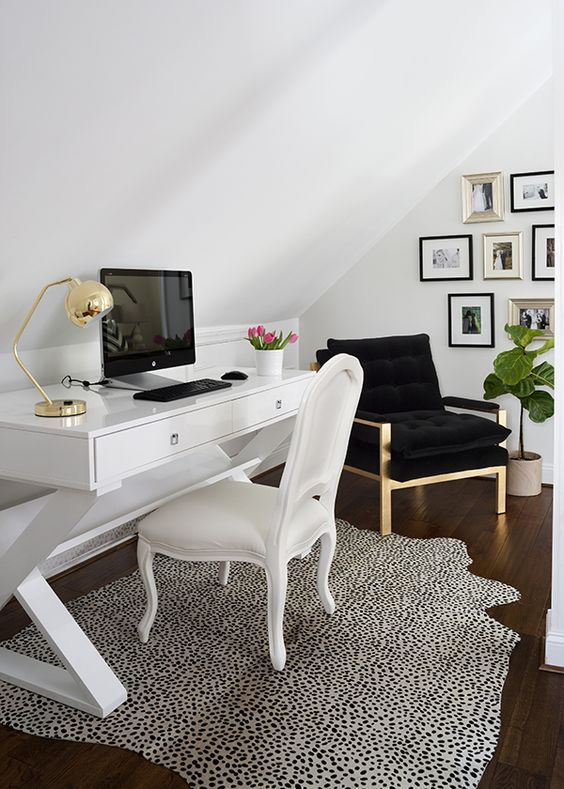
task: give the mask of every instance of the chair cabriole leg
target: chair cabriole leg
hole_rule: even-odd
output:
[[[283,634],[283,621],[287,587],[287,566],[285,565],[267,566],[266,570],[268,591],[268,630],[271,662],[274,668],[279,671],[283,671],[286,660],[286,652]]]
[[[328,581],[329,572],[334,554],[336,540],[335,529],[322,535],[320,539],[320,552],[317,570],[317,590],[325,610],[329,614],[333,614],[335,610],[335,603],[329,588]]]
[[[153,625],[157,610],[158,604],[158,595],[153,572],[153,566],[154,553],[151,548],[150,544],[143,539],[139,537],[137,551],[138,565],[147,596],[147,606],[143,617],[138,626],[138,631],[139,637],[142,643],[147,643],[152,625]]]
[[[226,586],[228,582],[229,575],[230,569],[230,561],[224,561],[220,562],[219,573],[219,582],[222,586]]]

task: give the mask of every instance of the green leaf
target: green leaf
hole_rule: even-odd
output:
[[[543,330],[538,330],[530,329],[526,327],[518,325],[512,325],[506,324],[504,328],[506,332],[510,335],[514,343],[519,346],[524,348],[530,344],[535,338],[540,336],[544,333]]]
[[[515,385],[508,387],[509,392],[520,399],[526,398],[532,394],[535,390],[535,382],[531,375],[528,377],[523,379]]]
[[[509,351],[503,352],[494,360],[494,368],[496,375],[500,378],[502,382],[508,385],[515,385],[525,378],[531,373],[533,365],[533,360],[520,348],[516,348]]]
[[[535,380],[536,386],[547,386],[554,389],[555,374],[553,365],[547,362],[544,362],[533,368],[531,375]]]
[[[536,357],[537,356],[543,354],[554,348],[555,344],[554,338],[550,338],[541,346],[534,351]]]
[[[509,389],[498,376],[491,372],[486,378],[483,385],[484,387],[484,399],[489,400],[494,399],[504,394],[508,393]]]
[[[554,398],[549,392],[543,391],[535,391],[531,396],[522,400],[523,405],[528,412],[531,420],[538,423],[542,423],[554,415]]]

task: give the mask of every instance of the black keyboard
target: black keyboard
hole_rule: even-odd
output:
[[[211,392],[222,389],[228,388],[232,386],[231,382],[209,379],[200,379],[182,383],[176,384],[150,390],[137,392],[133,396],[134,399],[146,400],[162,402],[166,402]]]

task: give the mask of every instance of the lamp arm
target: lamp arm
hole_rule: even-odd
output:
[[[32,383],[39,391],[48,404],[52,404],[52,401],[38,382],[24,364],[19,355],[17,347],[18,342],[46,291],[50,288],[57,285],[74,282],[75,278],[69,276],[65,278],[51,282],[44,286],[36,298],[32,306],[28,312],[14,339],[12,347],[13,353],[17,363]]]

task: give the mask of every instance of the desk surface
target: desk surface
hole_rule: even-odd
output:
[[[53,399],[84,399],[87,403],[87,413],[81,416],[58,418],[37,417],[34,413],[34,405],[40,397],[34,387],[0,394],[0,428],[5,428],[79,438],[93,438],[118,429],[144,424],[162,418],[187,413],[221,403],[230,401],[312,377],[313,372],[298,370],[283,370],[282,376],[274,377],[257,376],[255,368],[239,368],[250,376],[245,381],[233,381],[233,387],[195,397],[186,398],[166,403],[138,400],[133,400],[133,391],[98,387],[91,391],[78,386],[68,389],[60,385],[45,387],[47,394]],[[219,378],[226,371],[224,366],[197,370],[197,378]]]

